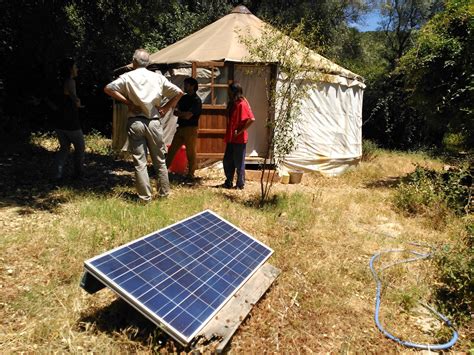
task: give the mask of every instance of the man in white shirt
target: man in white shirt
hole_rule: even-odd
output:
[[[158,195],[163,198],[169,194],[169,185],[168,174],[165,159],[166,148],[163,139],[163,128],[160,120],[169,110],[174,108],[181,97],[183,93],[178,87],[167,80],[163,75],[145,69],[149,63],[149,53],[143,49],[137,49],[133,56],[133,70],[122,75],[104,88],[106,94],[128,106],[128,121],[127,125],[128,139],[128,151],[132,153],[135,168],[136,186],[139,198],[149,202],[152,198],[152,190],[147,169],[147,150],[149,150],[153,164],[158,177]],[[163,98],[169,99],[166,103],[162,105]]]

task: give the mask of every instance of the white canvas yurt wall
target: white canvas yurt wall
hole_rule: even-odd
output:
[[[296,144],[294,151],[287,155],[283,162],[283,166],[290,170],[299,170],[318,171],[326,175],[338,175],[352,165],[357,164],[362,154],[362,106],[363,90],[359,85],[348,86],[335,83],[321,82],[309,89],[308,96],[303,100],[300,114],[295,126]]]

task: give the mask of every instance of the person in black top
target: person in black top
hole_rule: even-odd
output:
[[[196,159],[196,146],[198,131],[198,124],[202,109],[202,101],[196,93],[198,89],[198,81],[190,76],[184,80],[184,90],[186,94],[181,98],[174,113],[178,118],[178,127],[168,151],[166,162],[167,167],[169,168],[177,152],[183,144],[186,146],[186,152],[188,163],[188,172],[187,177],[193,179],[197,164]]]
[[[55,157],[54,168],[54,180],[61,180],[64,176],[64,167],[71,144],[74,146],[74,169],[73,178],[81,178],[83,173],[83,168],[85,149],[84,138],[80,123],[78,110],[81,106],[80,100],[77,96],[75,79],[78,73],[78,69],[73,58],[67,58],[62,61],[60,71],[62,98],[55,121],[55,128],[58,138],[60,144],[60,148]]]

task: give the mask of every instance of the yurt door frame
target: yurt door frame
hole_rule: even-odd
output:
[[[197,157],[200,159],[220,159],[223,157],[225,150],[224,136],[226,131],[227,109],[227,92],[229,85],[233,78],[233,64],[228,62],[227,66],[224,62],[192,62],[192,77],[197,78],[198,70],[202,68],[210,71],[212,74],[208,80],[204,83],[200,82],[200,89],[210,90],[208,97],[203,103],[203,107],[199,123],[197,149]],[[213,73],[221,73],[219,80]]]
[[[192,77],[199,78],[198,71],[200,67],[213,73],[219,73],[219,80],[213,75],[204,83],[200,82],[200,89],[211,90],[203,104],[203,108],[199,124],[197,150],[198,158],[205,159],[221,159],[225,151],[224,137],[226,128],[227,112],[227,93],[229,85],[235,79],[243,84],[244,94],[250,102],[257,122],[249,128],[248,155],[256,158],[265,156],[267,144],[268,131],[266,121],[274,119],[268,105],[269,87],[274,81],[276,66],[272,65],[257,66],[250,64],[227,62],[193,62],[192,67]]]

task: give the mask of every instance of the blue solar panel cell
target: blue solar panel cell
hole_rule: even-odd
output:
[[[170,310],[177,306],[175,305],[177,304],[172,303],[168,298],[161,293],[155,291],[153,295],[147,295],[146,301],[143,301],[144,305],[148,307],[152,312],[158,312],[164,305],[168,305],[169,309]]]
[[[173,247],[173,244],[169,242],[162,237],[156,234],[152,236],[146,241],[152,246],[150,247],[161,253],[165,252]]]
[[[86,261],[85,266],[88,271],[114,290],[128,302],[157,324],[161,326],[180,342],[186,344],[206,325],[211,318],[245,282],[268,258],[272,254],[272,250],[210,211],[206,211],[125,245]]]

